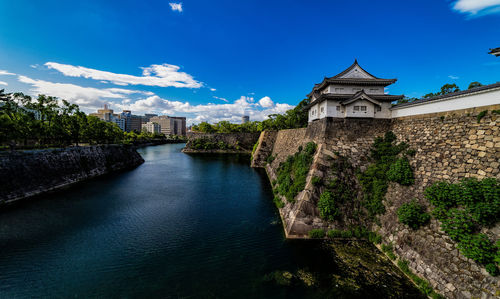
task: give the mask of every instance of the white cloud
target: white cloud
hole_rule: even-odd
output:
[[[241,116],[245,115],[249,115],[252,121],[266,119],[271,114],[279,114],[295,107],[287,104],[276,104],[272,107],[261,109],[260,105],[253,102],[253,98],[243,96],[231,103],[218,104],[210,103],[206,104],[192,105],[188,102],[174,101],[167,100],[155,95],[147,98],[138,100],[132,103],[124,104],[117,104],[122,109],[128,109],[134,111],[134,113],[155,113],[182,116],[187,116],[187,123],[198,123],[204,121],[212,123],[218,122],[224,120],[237,123],[241,121]]]
[[[216,91],[216,89],[214,88],[210,88],[210,91]]]
[[[268,97],[264,97],[256,103],[253,97],[242,96],[231,103],[225,98],[213,97],[226,103],[217,104],[213,103],[193,105],[185,101],[175,101],[164,99],[148,91],[133,90],[118,88],[108,88],[102,89],[66,83],[58,83],[35,79],[19,75],[18,81],[33,86],[29,89],[32,95],[44,94],[57,97],[79,105],[81,110],[87,112],[92,112],[106,104],[110,104],[112,109],[119,111],[123,109],[130,109],[134,114],[155,113],[177,116],[186,116],[189,124],[205,121],[212,123],[224,120],[236,123],[240,123],[242,115],[249,115],[252,121],[265,119],[271,114],[280,114],[295,107],[287,104],[275,103]],[[137,99],[137,95],[147,97]],[[130,96],[136,97],[131,100]]]
[[[44,64],[49,68],[57,70],[66,76],[75,77],[80,77],[89,78],[103,82],[110,82],[114,84],[123,86],[130,85],[140,85],[166,87],[191,88],[199,88],[203,86],[203,83],[195,80],[192,76],[184,72],[179,72],[180,67],[175,65],[166,64],[156,65],[152,65],[148,67],[143,67],[142,76],[137,76],[125,74],[120,74],[83,67],[57,63],[55,62],[48,62]]]
[[[269,108],[274,106],[274,102],[269,98],[271,97],[266,96],[262,98],[259,101],[260,106],[264,107],[265,108]]]
[[[453,80],[456,80],[460,78],[458,76],[450,75],[447,77]]]
[[[16,75],[16,74],[8,72],[9,71],[4,70],[0,70],[0,75]]]
[[[180,3],[169,3],[170,7],[171,7],[172,11],[176,11],[181,12],[183,11],[182,2]]]
[[[96,109],[109,102],[102,99],[125,99],[127,94],[134,93],[144,93],[141,91],[132,91],[124,89],[115,88],[105,89],[101,89],[89,87],[84,87],[77,85],[65,83],[57,83],[40,80],[32,79],[28,77],[19,75],[18,77],[18,81],[24,83],[32,85],[31,91],[34,95],[43,94],[57,97],[61,99],[65,99],[80,106],[82,110],[88,112]]]
[[[0,80],[0,85],[2,85],[7,86],[8,84],[8,83],[1,81]]]
[[[478,15],[482,15],[491,13],[500,12],[500,0],[457,0],[453,5],[453,9],[458,11],[462,13],[466,13],[471,16]]]
[[[213,96],[213,98],[221,100],[225,102],[229,102],[228,101],[227,99],[215,96]]]

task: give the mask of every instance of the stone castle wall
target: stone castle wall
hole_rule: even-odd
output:
[[[114,145],[75,147],[61,149],[54,149],[17,152],[6,152],[0,153],[0,204],[12,202],[49,191],[94,177],[108,173],[136,167],[144,162],[139,153],[132,146]]]
[[[437,291],[450,298],[493,298],[500,295],[500,279],[489,275],[482,266],[461,255],[454,242],[443,233],[437,220],[433,219],[430,225],[415,232],[400,224],[397,219],[396,210],[402,204],[415,198],[424,205],[430,206],[423,196],[424,189],[436,180],[444,180],[455,182],[465,177],[495,177],[500,179],[500,115],[491,112],[500,109],[500,105],[472,109],[400,118],[387,121],[369,120],[342,120],[324,119],[309,124],[308,128],[277,131],[271,154],[276,157],[272,163],[258,162],[259,153],[254,154],[254,165],[264,165],[271,180],[276,179],[276,171],[280,163],[310,141],[317,142],[318,151],[309,174],[305,190],[298,195],[296,204],[288,203],[280,210],[287,238],[303,237],[307,231],[313,228],[338,228],[329,224],[325,224],[318,216],[317,203],[318,193],[309,181],[312,175],[322,177],[328,169],[327,156],[335,157],[337,153],[348,158],[354,168],[365,169],[369,163],[369,150],[375,138],[391,130],[397,135],[399,141],[405,141],[417,152],[410,162],[415,172],[415,184],[409,187],[391,183],[384,202],[387,212],[380,217],[380,225],[373,226],[383,237],[385,242],[394,242],[396,255],[409,261],[410,269],[430,282]],[[500,238],[500,225],[484,231],[494,240]],[[490,110],[478,123],[477,116],[483,110]]]
[[[376,227],[386,240],[394,243],[396,253],[402,258],[408,260],[413,271],[431,282],[434,288],[448,297],[459,298],[492,298],[500,295],[500,279],[489,275],[482,266],[462,255],[457,248],[456,243],[440,230],[440,223],[433,218],[431,224],[416,231],[412,231],[398,222],[396,211],[401,205],[415,198],[423,205],[430,206],[423,194],[425,188],[434,182],[442,180],[456,182],[463,178],[470,177],[482,178],[489,177],[500,179],[500,115],[491,112],[500,109],[500,105],[487,107],[401,118],[393,120],[392,130],[400,140],[408,142],[411,148],[417,150],[416,154],[410,161],[414,170],[415,184],[407,187],[391,183],[386,196],[385,204],[387,212],[380,217],[380,227]],[[483,231],[493,240],[500,239],[500,225]],[[483,110],[490,110],[478,123],[477,115]]]

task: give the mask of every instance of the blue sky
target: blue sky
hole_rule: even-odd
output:
[[[389,86],[388,93],[418,97],[435,90],[445,83],[457,83],[463,90],[472,80],[488,84],[500,81],[500,59],[487,54],[489,48],[500,47],[500,0],[342,1],[181,1],[47,1],[0,0],[0,88],[34,95],[41,93],[57,96],[79,104],[84,111],[90,112],[107,102],[116,110],[131,109],[138,114],[150,112],[188,117],[188,122],[231,120],[238,123],[242,114],[249,114],[252,120],[260,120],[272,113],[281,113],[297,104],[325,76],[332,76],[347,68],[356,58],[365,69],[378,77],[399,79],[396,84]]]

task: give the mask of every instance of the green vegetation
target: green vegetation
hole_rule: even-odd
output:
[[[314,176],[311,180],[312,185],[317,186],[319,186],[321,184],[322,180],[320,177]]]
[[[482,86],[484,85],[479,82],[475,81],[473,82],[471,82],[468,87],[468,89],[470,89]]]
[[[226,143],[223,141],[219,141],[217,142],[212,140],[208,138],[197,138],[199,139],[195,139],[191,140],[191,142],[190,146],[192,149],[199,150],[231,150],[235,149],[235,147]]]
[[[295,196],[305,188],[307,174],[311,165],[316,148],[316,144],[313,142],[309,142],[304,149],[300,148],[298,152],[293,155],[288,157],[287,160],[281,163],[277,170],[277,181],[278,185],[277,189],[279,194],[286,197],[287,201],[292,202],[295,200]]]
[[[382,251],[392,260],[396,260],[397,257],[395,255],[393,251],[393,247],[392,243],[387,243],[389,244],[382,244],[381,247]]]
[[[336,206],[336,201],[333,194],[329,191],[324,191],[320,196],[320,198],[318,202],[318,208],[320,212],[320,217],[324,219],[329,221],[333,221],[340,216],[340,212],[338,208]]]
[[[274,157],[271,153],[266,159],[266,161],[269,165],[270,164],[275,160],[276,156],[275,154]]]
[[[316,239],[320,238],[324,238],[325,236],[325,231],[322,229],[311,229],[308,234],[310,238],[316,238]]]
[[[415,283],[422,292],[428,296],[429,296],[434,299],[439,299],[444,298],[443,296],[435,292],[429,282],[424,279],[421,278],[415,274],[411,271],[408,265],[408,262],[404,260],[398,260],[397,264],[398,266],[402,271],[404,273]]]
[[[8,145],[13,149],[20,146],[26,148],[61,147],[82,143],[97,144],[123,143],[128,144],[149,141],[156,139],[164,139],[165,135],[146,133],[124,132],[114,123],[102,121],[96,117],[90,116],[79,110],[78,106],[65,100],[60,101],[55,97],[40,95],[35,99],[21,93],[13,93],[7,94],[0,90],[0,146]]]
[[[259,142],[258,141],[254,144],[251,155],[252,157],[253,160],[253,156],[258,146]]]
[[[416,200],[412,200],[410,203],[406,203],[402,205],[397,211],[398,218],[400,222],[405,224],[409,226],[410,228],[414,229],[418,229],[419,227],[428,223],[430,219],[430,215],[425,212],[425,208],[417,203]]]
[[[353,200],[355,194],[350,185],[346,181],[339,178],[341,174],[346,172],[351,166],[348,160],[344,157],[337,153],[337,159],[333,159],[331,165],[331,169],[335,174],[336,178],[333,179],[325,185],[325,189],[320,196],[318,203],[318,208],[320,212],[320,217],[329,221],[333,221],[339,218],[341,214],[339,208],[344,203]],[[314,183],[314,177],[313,179],[313,185]]]
[[[414,184],[414,175],[408,160],[406,157],[397,159],[394,163],[392,163],[387,174],[388,181],[396,182],[402,185],[407,186]]]
[[[308,119],[307,110],[303,108],[309,104],[309,99],[304,99],[293,109],[286,111],[285,114],[273,114],[269,115],[269,118],[263,121],[256,121],[240,124],[233,124],[227,121],[222,121],[213,125],[206,122],[201,123],[192,127],[192,130],[197,132],[212,133],[222,133],[245,132],[260,132],[266,130],[278,130],[307,127]]]
[[[364,194],[363,204],[368,211],[370,216],[374,217],[385,212],[383,202],[388,186],[388,181],[392,180],[407,185],[413,183],[413,173],[406,157],[398,159],[398,155],[403,152],[408,148],[407,144],[403,142],[396,144],[396,136],[391,132],[387,132],[383,138],[380,137],[376,138],[371,150],[371,159],[375,161],[362,173],[358,173],[358,177]]]
[[[433,215],[441,221],[441,229],[448,234],[450,238],[457,242],[460,250],[465,256],[474,260],[486,266],[486,270],[492,275],[497,275],[499,271],[498,268],[500,251],[498,247],[498,240],[496,245],[491,242],[485,234],[479,233],[482,227],[490,227],[496,224],[500,218],[500,185],[497,179],[493,178],[487,178],[480,181],[472,178],[462,180],[460,183],[453,184],[445,182],[438,182],[429,187],[425,191],[425,196],[434,205]]]
[[[275,204],[277,208],[283,208],[285,204],[283,202],[279,196],[275,196],[273,200],[273,201]]]
[[[455,84],[446,84],[442,86],[439,92],[433,93],[429,93],[423,96],[423,98],[431,98],[437,96],[444,95],[455,92],[460,91],[460,88]]]
[[[422,98],[427,99],[425,98],[430,98],[451,93],[460,91],[460,88],[455,84],[449,84],[449,83],[443,85],[438,92],[425,94]],[[419,100],[418,98],[411,97],[404,97],[403,99],[399,100],[398,100],[397,104],[406,103],[408,103]],[[472,82],[468,85],[468,89],[483,86],[480,82],[476,81]]]
[[[492,114],[495,114],[500,115],[500,109],[498,110],[492,110]]]
[[[487,115],[488,110],[484,110],[480,112],[477,116],[477,123],[480,123],[481,119],[485,116]]]

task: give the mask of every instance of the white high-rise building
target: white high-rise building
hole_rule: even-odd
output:
[[[142,124],[142,131],[145,131],[151,133],[161,133],[161,126],[157,123],[152,122],[148,122],[144,124]]]

